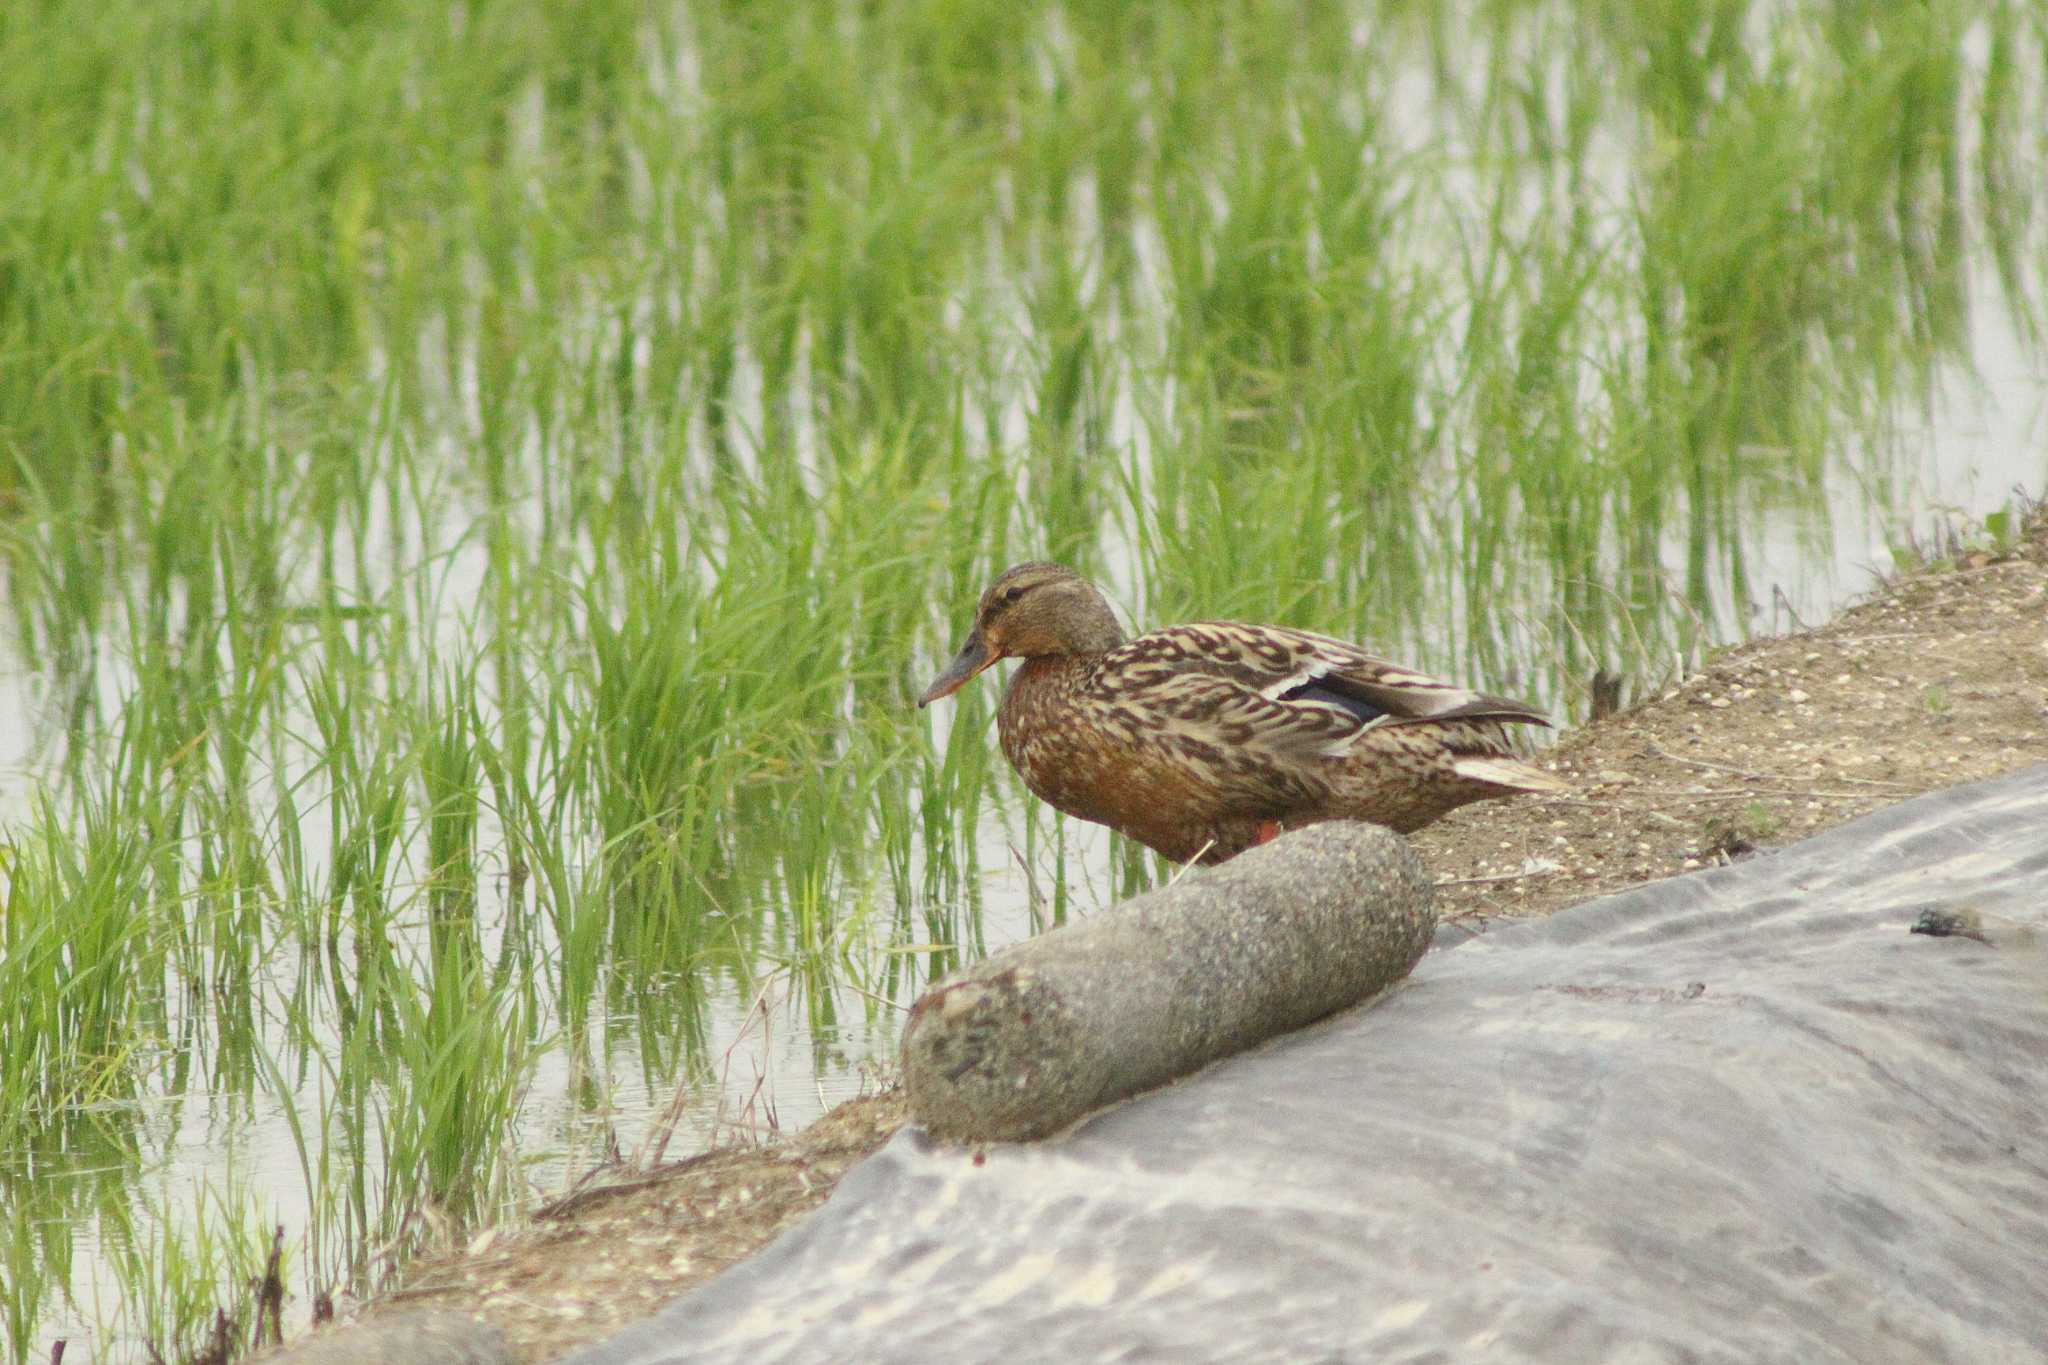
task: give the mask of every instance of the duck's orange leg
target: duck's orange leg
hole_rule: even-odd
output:
[[[1271,820],[1259,822],[1256,833],[1255,844],[1263,844],[1272,840],[1282,833],[1284,828],[1280,822]]]

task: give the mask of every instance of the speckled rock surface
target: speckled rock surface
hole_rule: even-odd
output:
[[[1407,842],[1377,826],[1333,822],[1306,827],[1223,864],[1004,950],[939,982],[913,1007],[903,1040],[905,1082],[912,1118],[936,1136],[962,1141],[1033,1139],[1054,1133],[1095,1110],[1369,998],[1407,974],[1428,946],[1434,926],[1430,882]]]
[[[384,1365],[388,1362],[404,1362],[408,1365],[514,1365],[516,1358],[498,1328],[461,1312],[419,1311],[376,1318],[365,1322],[325,1328],[301,1338],[283,1348],[254,1359],[277,1365]]]
[[[641,1325],[576,1357],[585,1364],[947,1360],[1856,1362],[2038,1362],[2048,1326],[2048,765],[1894,806],[1784,851],[1625,893],[1428,954],[1403,988],[1104,1113],[1053,1141],[960,1148],[909,1128],[845,1177],[825,1207],[780,1240]],[[1941,922],[1982,934],[1911,932]]]

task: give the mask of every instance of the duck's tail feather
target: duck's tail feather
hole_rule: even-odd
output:
[[[1462,777],[1516,791],[1536,793],[1553,793],[1571,790],[1570,784],[1555,775],[1522,761],[1510,758],[1482,756],[1460,756],[1454,760],[1453,769]]]

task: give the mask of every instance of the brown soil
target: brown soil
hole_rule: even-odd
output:
[[[2048,508],[2037,506],[2021,543],[2005,552],[1966,551],[1890,582],[1822,628],[1729,648],[1696,674],[1625,711],[1563,736],[1543,763],[1574,782],[1574,794],[1465,807],[1412,837],[1440,878],[1440,915],[1545,915],[1588,898],[1792,842],[1906,798],[2048,761]]]
[[[883,1144],[906,1120],[900,1090],[843,1103],[785,1142],[721,1148],[645,1172],[611,1171],[607,1179],[542,1207],[527,1226],[484,1232],[459,1251],[413,1261],[403,1287],[368,1304],[362,1318],[410,1310],[468,1311],[497,1325],[521,1361],[549,1361],[653,1313],[680,1292],[753,1253],[824,1199],[847,1169]]]
[[[1526,798],[1464,809],[1415,836],[1415,843],[1441,879],[1440,909],[1447,918],[1546,914],[1588,898],[1788,843],[1906,797],[2048,761],[2048,518],[2037,507],[2019,546],[2003,551],[1950,546],[1950,556],[1888,584],[1823,628],[1734,647],[1637,706],[1565,735],[1543,761],[1576,784],[1572,797]],[[638,1318],[757,1249],[825,1199],[840,1175],[904,1123],[900,1094],[850,1101],[781,1145],[721,1149],[558,1202],[521,1229],[485,1234],[461,1252],[414,1263],[404,1288],[368,1307],[368,1316],[415,1307],[467,1311],[498,1324],[522,1360],[547,1361]]]

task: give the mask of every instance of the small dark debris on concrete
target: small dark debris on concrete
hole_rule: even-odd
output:
[[[1991,943],[1984,933],[1980,914],[1974,910],[1931,907],[1921,913],[1911,927],[1910,933],[1939,937],[1965,937],[1987,944]]]

